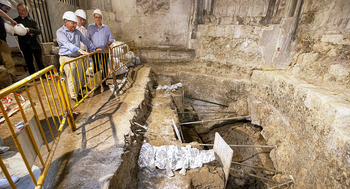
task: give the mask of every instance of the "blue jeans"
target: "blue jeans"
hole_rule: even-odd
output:
[[[4,145],[3,144],[3,141],[0,136],[0,146]]]

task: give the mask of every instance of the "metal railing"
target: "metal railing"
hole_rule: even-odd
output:
[[[2,102],[0,101],[0,109],[14,141],[18,151],[21,156],[29,174],[35,186],[42,186],[50,165],[61,134],[67,120],[70,127],[73,125],[73,120],[67,113],[67,104],[63,97],[61,98],[63,91],[61,85],[60,77],[54,77],[57,73],[55,66],[50,66],[0,91],[0,99],[2,99],[7,96],[13,94],[16,103],[20,113],[21,119],[24,123],[24,129],[21,131],[15,131],[13,121],[11,121],[6,111]],[[37,181],[34,176],[32,169],[34,162],[37,157],[38,158],[43,170]],[[16,187],[1,157],[0,158],[0,166],[11,187],[16,189]],[[22,95],[29,100],[30,106],[24,108],[23,104],[18,96],[17,91],[24,91]],[[29,159],[27,146],[24,151],[23,144],[25,148],[28,144],[31,144],[32,153],[35,153],[34,158]],[[41,135],[40,139],[34,137],[35,127]],[[45,160],[42,154],[43,151],[48,153]],[[36,102],[39,101],[40,106],[36,108]],[[52,139],[52,145],[49,144],[48,139]],[[29,85],[33,84],[34,88],[29,89]],[[44,143],[46,147],[41,148]],[[27,117],[31,115],[34,118]],[[50,75],[52,79],[48,79]],[[46,129],[47,133],[43,133]],[[22,143],[26,140],[26,144]],[[46,100],[43,100],[43,95]],[[49,120],[51,117],[51,123]],[[20,138],[22,142],[21,146]]]
[[[122,68],[127,64],[133,60],[135,60],[135,44],[133,40],[131,40],[114,46],[107,50],[101,51],[97,51],[93,52],[88,55],[84,55],[76,58],[68,58],[71,60],[61,63],[60,70],[59,69],[61,78],[66,78],[65,83],[63,87],[65,98],[68,103],[69,114],[73,117],[73,111],[93,92],[100,87],[103,91],[103,84],[109,77],[113,77],[113,83],[117,82],[116,81],[116,72]],[[75,129],[75,125],[73,125],[73,132]],[[70,105],[74,102],[74,106]]]
[[[13,119],[8,115],[1,100],[0,103],[0,109],[11,135],[20,154],[27,170],[34,184],[36,189],[42,188],[45,178],[47,174],[63,130],[67,122],[71,130],[75,131],[76,126],[73,116],[73,111],[95,90],[104,82],[112,76],[114,85],[116,82],[116,73],[134,59],[136,64],[135,53],[135,44],[133,40],[110,47],[107,52],[95,52],[61,63],[59,76],[54,66],[50,66],[0,91],[0,100],[12,93],[15,99],[25,129],[20,132],[15,131],[13,122],[18,120],[18,115]],[[16,188],[16,184],[12,181],[11,176],[0,156],[0,166],[11,188]],[[82,99],[74,101],[74,105],[72,108],[70,94],[67,86],[70,77],[72,84],[71,93],[78,97],[79,91],[82,95]],[[32,166],[36,162],[42,166],[42,171],[37,181],[33,173]],[[24,98],[21,99],[29,99],[30,106],[25,108],[23,103],[16,93],[20,91]],[[29,147],[32,153],[28,155],[28,149]],[[78,78],[73,81],[71,76]],[[22,144],[25,139],[27,144]],[[28,85],[34,85],[29,89]]]

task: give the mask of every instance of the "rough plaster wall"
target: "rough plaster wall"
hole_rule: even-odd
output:
[[[234,71],[233,76],[238,75],[249,78],[255,69],[286,69],[291,63],[294,53],[294,44],[293,39],[297,18],[281,16],[286,14],[287,10],[275,8],[282,6],[281,4],[276,4],[274,9],[269,10],[270,12],[279,23],[275,24],[268,24],[264,25],[260,24],[266,18],[269,6],[269,1],[243,1],[227,0],[225,1],[215,1],[214,6],[214,14],[209,16],[206,23],[198,26],[196,52],[197,61],[209,62],[213,62],[228,66]],[[291,4],[291,1],[282,3],[283,7]],[[281,15],[278,20],[276,15]],[[239,72],[242,74],[234,74]]]
[[[197,60],[209,63],[213,63],[221,65],[220,67],[231,70],[233,76],[242,77],[242,76],[248,78],[254,68],[261,68],[265,63],[261,53],[259,43],[262,33],[262,27],[245,25],[199,25],[197,36],[198,48],[196,52]]]
[[[223,17],[235,15],[242,16],[265,16],[267,12],[267,8],[269,1],[270,0],[252,0],[248,1],[242,0],[221,0],[217,1],[214,1],[214,14]]]
[[[64,21],[62,19],[64,12],[68,11],[72,11],[74,12],[79,7],[65,3],[55,0],[47,0],[47,4],[50,18],[53,36],[53,38],[56,38],[56,31],[61,27],[64,25]]]
[[[312,83],[319,84],[328,84],[343,87],[350,88],[349,81],[350,83],[350,9],[350,1],[346,0],[320,1],[311,0],[306,1],[305,0],[297,33],[298,46],[297,47],[297,53],[293,61],[293,75]]]
[[[192,2],[187,0],[163,0],[159,1],[155,0],[122,0],[118,1],[113,1],[112,4],[113,8],[116,12],[117,21],[116,24],[120,31],[116,31],[116,38],[124,41],[134,39],[138,46],[162,47],[163,46],[178,47],[183,48],[187,47],[188,23],[189,21]]]
[[[252,116],[252,122],[263,127],[262,134],[267,141],[269,145],[278,145],[277,149],[272,151],[270,156],[274,162],[276,169],[294,177],[295,181],[294,188],[350,188],[350,183],[349,177],[350,169],[350,158],[349,154],[350,148],[349,128],[350,118],[350,105],[348,100],[349,93],[337,94],[331,92],[326,89],[322,89],[306,82],[302,82],[296,78],[285,73],[257,71],[254,71],[251,82],[250,89],[250,112]]]

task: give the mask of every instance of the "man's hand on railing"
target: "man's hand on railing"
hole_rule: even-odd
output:
[[[100,48],[98,48],[97,47],[96,52],[102,52],[104,50]]]
[[[109,50],[110,46],[110,44],[107,44],[104,49],[105,50]]]
[[[83,55],[89,55],[89,53],[81,49],[80,49],[77,51]]]

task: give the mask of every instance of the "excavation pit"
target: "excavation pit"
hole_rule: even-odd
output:
[[[189,145],[200,150],[207,150],[213,148],[209,146],[203,146],[200,144],[213,144],[215,133],[218,132],[228,144],[243,145],[268,145],[261,133],[263,127],[253,125],[249,119],[249,116],[238,116],[237,112],[230,111],[230,108],[206,102],[185,98],[184,86],[171,90],[162,90],[157,86],[163,86],[166,84],[159,81],[159,77],[155,75],[158,79],[149,90],[151,97],[148,106],[152,109],[145,109],[147,117],[136,124],[140,127],[147,127],[141,132],[137,131],[129,136],[130,142],[126,150],[126,153],[122,156],[123,160],[118,170],[106,185],[110,188],[117,186],[144,188],[225,188],[224,175],[222,166],[218,160],[213,161],[205,164],[200,168],[192,169],[171,171],[164,169],[155,169],[141,168],[137,165],[138,157],[142,144],[148,143],[154,146],[175,145],[181,147]],[[258,175],[272,180],[276,173],[270,170],[274,170],[274,165],[270,157],[271,148],[251,148],[233,147],[232,169],[237,169],[253,175]],[[231,171],[229,177],[226,188],[265,188],[274,186],[274,183],[251,176],[243,175],[239,172]],[[225,119],[222,121],[210,121],[199,124],[191,124],[181,125],[181,123],[192,122],[203,120],[218,120]],[[180,132],[180,137],[176,134],[172,120],[176,123],[177,128]],[[229,119],[235,116],[240,117],[237,119]],[[183,143],[179,142],[181,137]],[[132,175],[127,177],[126,174]]]

